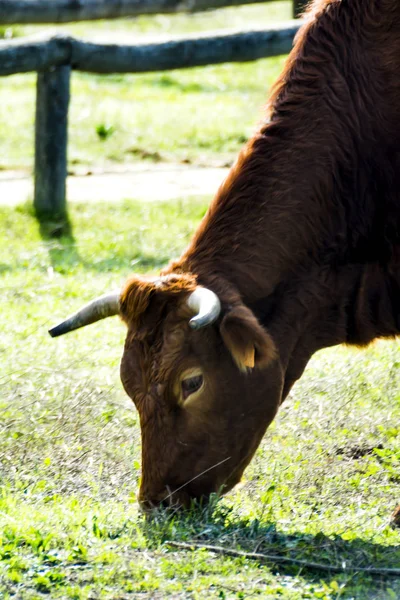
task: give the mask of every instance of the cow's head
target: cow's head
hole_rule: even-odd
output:
[[[128,328],[121,366],[121,377],[124,388],[135,404],[140,416],[142,439],[142,478],[139,500],[145,508],[161,504],[188,504],[191,498],[207,497],[213,492],[226,492],[238,482],[252,457],[267,427],[276,413],[281,397],[283,377],[272,339],[250,310],[240,301],[231,306],[209,289],[197,285],[196,278],[189,274],[171,274],[155,278],[132,277],[122,291],[102,297],[51,331],[51,335],[58,335],[112,314],[120,313]]]

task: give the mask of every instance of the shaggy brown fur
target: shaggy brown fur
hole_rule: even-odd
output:
[[[169,498],[182,502],[220,489],[229,490],[240,478],[277,409],[315,351],[341,342],[364,345],[376,338],[399,334],[400,276],[400,6],[399,0],[314,0],[292,52],[270,98],[264,123],[244,148],[182,257],[164,270],[161,284],[132,279],[123,297],[123,310],[129,329],[121,370],[123,383],[138,407],[142,421],[143,447],[143,479],[140,498],[147,505]],[[223,309],[217,324],[197,332],[189,331],[185,298],[197,283],[217,292]],[[201,369],[205,380],[203,392],[185,404],[179,401],[180,377],[192,368]],[[144,327],[138,337],[138,314]]]
[[[150,309],[156,319],[162,319],[166,307],[171,303],[178,303],[197,287],[196,276],[192,274],[183,273],[178,275],[172,274],[168,276],[148,278],[134,275],[128,280],[122,293],[120,301],[121,307],[121,315],[128,323],[137,335],[144,317],[149,315]],[[156,327],[158,323],[154,322],[153,326]]]

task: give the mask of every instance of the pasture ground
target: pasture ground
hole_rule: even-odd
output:
[[[206,208],[209,197],[177,197],[174,201],[146,203],[134,188],[125,199],[111,203],[75,203],[70,205],[70,222],[38,224],[29,205],[0,206],[0,556],[0,598],[29,600],[45,598],[82,600],[142,598],[222,598],[386,600],[400,598],[400,576],[389,576],[384,570],[400,567],[400,531],[390,528],[390,514],[400,501],[400,350],[398,341],[379,342],[364,351],[336,347],[317,354],[285,403],[245,475],[243,484],[207,509],[194,508],[183,515],[161,511],[148,521],[139,513],[136,498],[140,477],[140,434],[137,414],[119,383],[118,370],[125,327],[115,318],[53,341],[47,334],[48,327],[90,298],[121,283],[132,271],[155,272],[183,249]],[[70,170],[126,165],[139,160],[216,165],[230,163],[257,121],[269,84],[278,74],[283,58],[242,65],[227,65],[174,73],[116,77],[74,75],[70,129]],[[261,25],[261,18],[288,18],[289,2],[187,17],[162,17],[131,22],[62,27],[82,36],[174,33],[228,26]],[[15,76],[0,81],[0,165],[2,169],[31,167],[33,155],[34,76]],[[173,548],[167,541],[209,544],[277,556],[267,561],[218,555],[208,550]],[[321,563],[322,569],[310,568],[309,563]],[[304,563],[279,562],[284,557]],[[17,28],[17,35],[34,29]],[[371,567],[381,572],[374,575],[367,572]]]
[[[142,162],[124,166],[118,169],[114,166],[111,172],[103,169],[97,169],[84,170],[79,174],[72,175],[67,178],[67,194],[68,202],[117,202],[130,197],[133,190],[136,197],[144,201],[161,201],[173,200],[180,196],[187,198],[193,196],[207,196],[212,197],[229,171],[229,168],[205,167],[169,163],[151,164]],[[30,174],[19,171],[0,171],[0,205],[15,206],[23,203],[28,199],[33,197],[34,183],[33,178]]]
[[[71,229],[69,235],[56,238],[58,224],[39,226],[29,207],[1,207],[0,273],[2,278],[0,355],[2,365],[0,407],[0,597],[29,599],[45,597],[82,599],[167,598],[324,598],[390,599],[400,597],[400,578],[347,571],[341,574],[330,572],[330,566],[388,569],[400,567],[400,533],[389,526],[389,517],[399,500],[400,458],[399,342],[380,342],[363,352],[338,347],[316,355],[267,434],[240,487],[206,510],[194,509],[184,516],[160,511],[151,522],[139,514],[136,499],[140,475],[140,436],[137,414],[121,388],[117,374],[125,327],[115,318],[54,341],[47,335],[47,327],[98,293],[120,284],[133,269],[140,272],[156,270],[181,250],[207,206],[203,198],[148,204],[132,200],[108,205],[71,205]],[[293,565],[213,555],[209,550],[188,551],[167,546],[166,540],[208,543],[327,565],[321,571]]]
[[[98,76],[82,73],[73,73],[71,88],[71,104],[69,116],[69,168],[74,173],[87,165],[108,168],[144,160],[151,163],[168,162],[213,166],[224,166],[230,163],[262,116],[262,109],[267,97],[267,89],[280,72],[284,57],[279,57],[241,65],[231,64],[141,75],[122,75]],[[96,39],[123,42],[221,29],[262,27],[290,17],[291,2],[285,2],[242,7],[192,15],[161,16],[122,21],[87,23],[46,28],[50,31],[65,31],[88,40]],[[31,168],[33,162],[35,95],[36,74],[0,77],[0,169]],[[46,27],[31,27],[3,28],[3,34],[18,36],[34,34]]]

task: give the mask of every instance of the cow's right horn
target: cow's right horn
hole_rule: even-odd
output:
[[[221,311],[221,306],[220,301],[217,295],[209,289],[201,287],[197,287],[190,295],[188,298],[187,303],[189,307],[196,314],[189,322],[190,327],[196,330],[211,324],[216,321]]]
[[[120,310],[120,290],[100,296],[86,305],[77,312],[61,323],[49,330],[49,333],[53,338],[90,324],[105,318],[119,314]]]

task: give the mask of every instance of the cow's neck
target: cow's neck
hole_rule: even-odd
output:
[[[347,265],[339,268],[324,268],[313,272],[307,277],[291,282],[290,286],[283,288],[263,307],[259,304],[252,307],[259,318],[268,329],[277,345],[278,353],[285,375],[284,399],[294,382],[300,377],[310,358],[317,351],[323,348],[344,343],[360,346],[365,346],[377,338],[392,337],[400,333],[400,249],[396,248],[390,261],[385,265],[377,263]]]
[[[385,62],[384,58],[396,40],[388,40],[396,21],[392,16],[386,28],[383,17],[376,21],[370,17],[379,4],[371,2],[364,11],[353,3],[332,2],[325,12],[324,3],[316,3],[312,36],[306,27],[296,45],[270,102],[269,120],[245,147],[214,200],[177,268],[198,273],[200,281],[208,277],[226,277],[248,304],[273,293],[281,282],[300,270],[308,271],[315,265],[337,264],[381,260],[382,240],[388,236],[383,226],[392,205],[398,206],[399,197],[392,201],[389,190],[400,188],[400,172],[397,154],[400,149],[399,94],[387,94],[388,81],[398,81],[396,63],[400,69],[399,60],[393,55]],[[365,48],[365,35],[371,37],[368,52]],[[400,15],[400,9],[394,1],[392,10]],[[391,224],[393,231],[400,229],[398,221]],[[359,26],[357,30],[352,26],[354,15]],[[324,43],[331,38],[337,41],[333,43]]]
[[[397,207],[399,198],[392,200],[393,189],[399,195],[400,173],[397,165],[398,155],[382,145],[377,147],[373,155],[360,157],[355,150],[352,156],[343,156],[331,124],[327,126],[328,117],[321,108],[321,122],[315,127],[304,125],[308,120],[299,108],[298,113],[300,121],[288,135],[282,125],[270,124],[251,141],[219,191],[190,245],[178,264],[179,268],[199,275],[199,280],[225,278],[238,290],[246,304],[271,295],[281,283],[299,272],[307,272],[316,265],[344,264],[382,259],[386,249],[388,226],[396,236],[399,229],[397,210],[393,222],[389,224],[390,206]]]
[[[198,274],[201,282],[204,278],[226,278],[238,290],[246,303],[268,296],[296,265],[317,254],[320,239],[327,236],[325,230],[329,216],[326,203],[331,195],[331,177],[327,175],[326,165],[319,164],[317,141],[314,148],[310,145],[307,160],[302,146],[296,147],[260,133],[244,151],[212,203],[206,216],[196,233],[188,249],[179,262],[183,269]],[[310,155],[315,150],[315,162]],[[321,193],[324,197],[324,203],[320,202]]]

